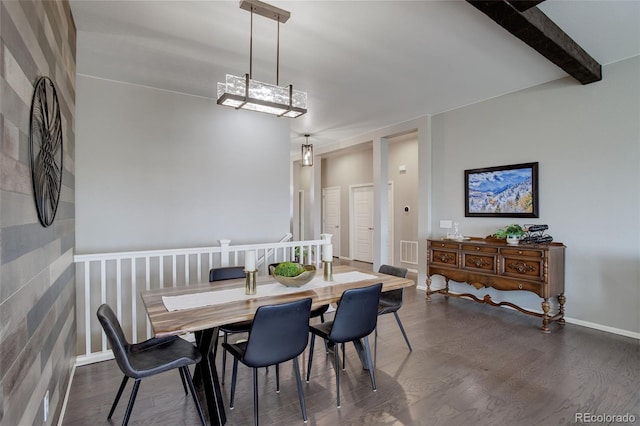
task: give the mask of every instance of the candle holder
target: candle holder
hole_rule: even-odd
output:
[[[245,294],[248,295],[255,295],[257,290],[256,285],[256,276],[257,270],[252,270],[254,271],[245,271],[246,276],[245,289]]]
[[[333,281],[332,270],[332,261],[323,261],[324,267],[324,281]]]

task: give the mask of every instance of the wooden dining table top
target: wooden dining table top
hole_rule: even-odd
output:
[[[185,286],[155,289],[141,292],[141,297],[145,307],[155,336],[160,337],[181,334],[209,329],[223,325],[253,319],[258,306],[284,303],[309,297],[312,298],[312,309],[331,303],[337,302],[346,289],[365,287],[378,283],[383,283],[382,291],[388,291],[417,285],[413,280],[364,270],[349,266],[334,266],[333,274],[356,271],[376,276],[376,278],[368,279],[346,283],[338,283],[324,287],[305,290],[303,286],[299,292],[270,296],[260,297],[260,286],[277,282],[270,276],[257,276],[257,293],[255,298],[215,305],[206,306],[190,309],[167,311],[162,299],[163,296],[175,296],[245,287],[245,279],[237,279]],[[318,274],[323,273],[319,269]]]

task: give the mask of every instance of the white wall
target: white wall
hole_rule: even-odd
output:
[[[434,116],[432,139],[433,192],[432,227],[437,238],[446,232],[438,228],[439,219],[451,219],[459,222],[464,235],[485,236],[510,223],[541,223],[549,225],[549,234],[566,245],[566,315],[573,320],[636,333],[640,331],[640,57],[603,67],[603,81],[583,86],[567,78]],[[464,218],[464,169],[539,161],[539,189],[540,219]],[[507,297],[540,311],[539,299],[523,292],[519,295],[510,293]],[[505,295],[485,290],[477,294],[491,293],[501,300]]]
[[[77,79],[76,176],[76,231],[77,253],[205,246],[217,245],[217,239],[229,238],[236,244],[277,240],[290,230],[289,153],[289,120],[254,112],[238,111],[216,105],[215,100],[191,96],[79,75]]]

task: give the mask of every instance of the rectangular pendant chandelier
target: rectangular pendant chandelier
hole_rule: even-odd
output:
[[[257,0],[241,0],[240,8],[251,12],[250,62],[249,73],[241,77],[227,74],[225,82],[217,84],[217,104],[235,108],[263,112],[279,116],[295,118],[307,113],[307,93],[293,89],[293,85],[285,86],[279,86],[279,24],[287,21],[290,16],[289,12]],[[278,30],[276,80],[275,85],[262,82],[252,79],[252,41],[253,13],[278,21]]]
[[[225,83],[217,83],[217,105],[229,106],[238,109],[244,109],[268,113],[274,115],[295,118],[307,113],[307,93],[293,89],[291,85],[283,87],[265,83],[250,79],[248,74],[242,77],[227,74]]]

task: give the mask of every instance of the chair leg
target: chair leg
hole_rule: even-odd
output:
[[[185,367],[180,367],[181,376],[186,379],[199,415],[202,425],[205,426],[206,422],[202,409],[201,405],[196,392],[191,375],[187,366],[183,366]]]
[[[226,358],[226,350],[223,350],[222,360],[221,375],[221,384],[224,385],[225,383],[225,378]],[[228,333],[224,332],[223,341],[224,344],[228,343]]]
[[[374,342],[374,368],[377,364],[377,344],[378,336],[377,325],[375,329]]]
[[[365,336],[364,339],[365,354],[368,367],[373,390],[375,393],[376,389],[375,378],[374,367],[372,363],[370,348],[368,338],[368,336]]]
[[[107,418],[108,420],[111,419],[113,413],[117,405],[122,394],[129,377],[125,375],[122,381],[118,391],[111,408]]]
[[[277,364],[275,365],[276,375],[276,393],[280,393],[280,389],[279,372],[279,364]]]
[[[341,346],[342,352],[342,370],[345,371],[346,371],[346,366],[345,349],[345,343],[343,342]]]
[[[185,379],[184,372],[181,367],[180,369],[179,367],[179,371],[182,383],[185,393],[185,395],[188,394],[187,384]]]
[[[339,380],[340,372],[339,355],[339,351],[337,348],[334,350],[335,368],[336,381],[337,401],[337,408],[341,408],[340,401],[340,391]]]
[[[125,416],[123,420],[122,426],[124,426],[128,425],[128,423],[137,394],[140,385],[141,379],[136,379],[135,381],[125,414]]]
[[[398,324],[399,327],[405,340],[410,352],[412,351],[412,347],[411,346],[408,338],[406,334],[398,314],[397,312],[394,312],[394,315]]]
[[[238,359],[234,357],[232,375],[231,393],[230,398],[230,410],[233,410],[234,406],[234,400],[236,384],[237,373],[238,363]]]
[[[293,358],[294,370],[296,378],[298,394],[299,399],[303,417],[304,423],[307,423],[308,419],[307,420],[306,406],[303,392],[301,379],[299,365],[297,357]]]
[[[313,354],[314,350],[315,338],[315,334],[312,334],[311,337],[310,348],[309,353],[309,357],[307,369],[306,381],[308,384],[310,375],[312,364]]]
[[[257,368],[253,368],[253,376],[254,408],[254,426],[258,426],[258,385]]]

